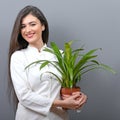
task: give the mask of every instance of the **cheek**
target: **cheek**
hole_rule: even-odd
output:
[[[21,34],[23,38],[25,37],[24,32],[24,30],[21,30]]]
[[[37,26],[36,30],[34,30],[38,33],[42,33],[43,29],[42,31],[42,26]]]

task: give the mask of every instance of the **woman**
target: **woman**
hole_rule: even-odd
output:
[[[15,120],[68,120],[68,116],[67,111],[66,109],[78,109],[86,102],[87,96],[82,93],[78,92],[69,97],[65,96],[64,95],[65,99],[61,99],[60,96],[60,83],[51,75],[47,73],[44,72],[49,71],[53,71],[53,69],[57,75],[59,73],[52,66],[48,66],[42,70],[40,71],[38,65],[33,66],[30,68],[26,70],[25,69],[26,66],[34,61],[41,59],[56,59],[51,54],[44,51],[43,50],[43,49],[48,46],[46,45],[48,41],[49,31],[48,24],[46,19],[42,12],[37,8],[33,6],[27,6],[21,10],[18,15],[15,22],[11,36],[10,46],[9,53],[9,66],[10,80],[11,86],[13,86],[17,100],[17,108]],[[41,78],[40,79],[40,74],[43,74]],[[79,97],[79,99],[75,99]]]

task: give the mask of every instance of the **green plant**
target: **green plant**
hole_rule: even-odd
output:
[[[46,65],[50,64],[54,66],[59,72],[61,75],[61,77],[57,76],[54,72],[48,72],[54,75],[59,81],[60,82],[62,87],[64,87],[71,88],[76,86],[76,83],[80,81],[81,80],[81,76],[86,73],[92,70],[101,68],[109,71],[113,73],[115,73],[115,72],[112,68],[107,65],[101,63],[94,59],[98,56],[94,54],[98,49],[93,49],[87,52],[88,53],[83,53],[84,50],[83,47],[73,50],[71,46],[73,42],[74,41],[69,41],[64,44],[64,49],[62,52],[59,48],[55,42],[51,42],[51,48],[45,48],[44,51],[48,52],[54,55],[55,55],[56,59],[55,61],[43,60],[39,60],[32,63],[27,66],[26,68],[33,64],[37,64],[41,63],[40,65],[40,69],[44,68]]]

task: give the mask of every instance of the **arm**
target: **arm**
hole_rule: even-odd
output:
[[[76,109],[80,108],[84,103],[85,105],[85,103],[87,100],[87,96],[86,95],[82,93],[76,92],[75,94],[74,92],[72,96],[66,96],[66,94],[63,98],[63,100],[56,100],[53,102],[53,106],[58,107],[58,106],[69,109]]]
[[[51,98],[41,96],[41,95],[35,92],[31,89],[27,80],[27,76],[26,74],[25,67],[24,62],[25,64],[25,59],[22,53],[18,52],[14,54],[13,54],[11,58],[11,65],[10,67],[11,71],[11,75],[14,88],[17,96],[20,103],[21,104],[25,107],[34,111],[42,114],[47,115],[52,105],[53,101]]]

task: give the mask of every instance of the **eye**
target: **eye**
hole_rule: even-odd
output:
[[[37,25],[34,23],[29,24],[32,26],[33,26]]]
[[[21,29],[25,28],[25,25],[21,25],[20,29],[21,27]]]

